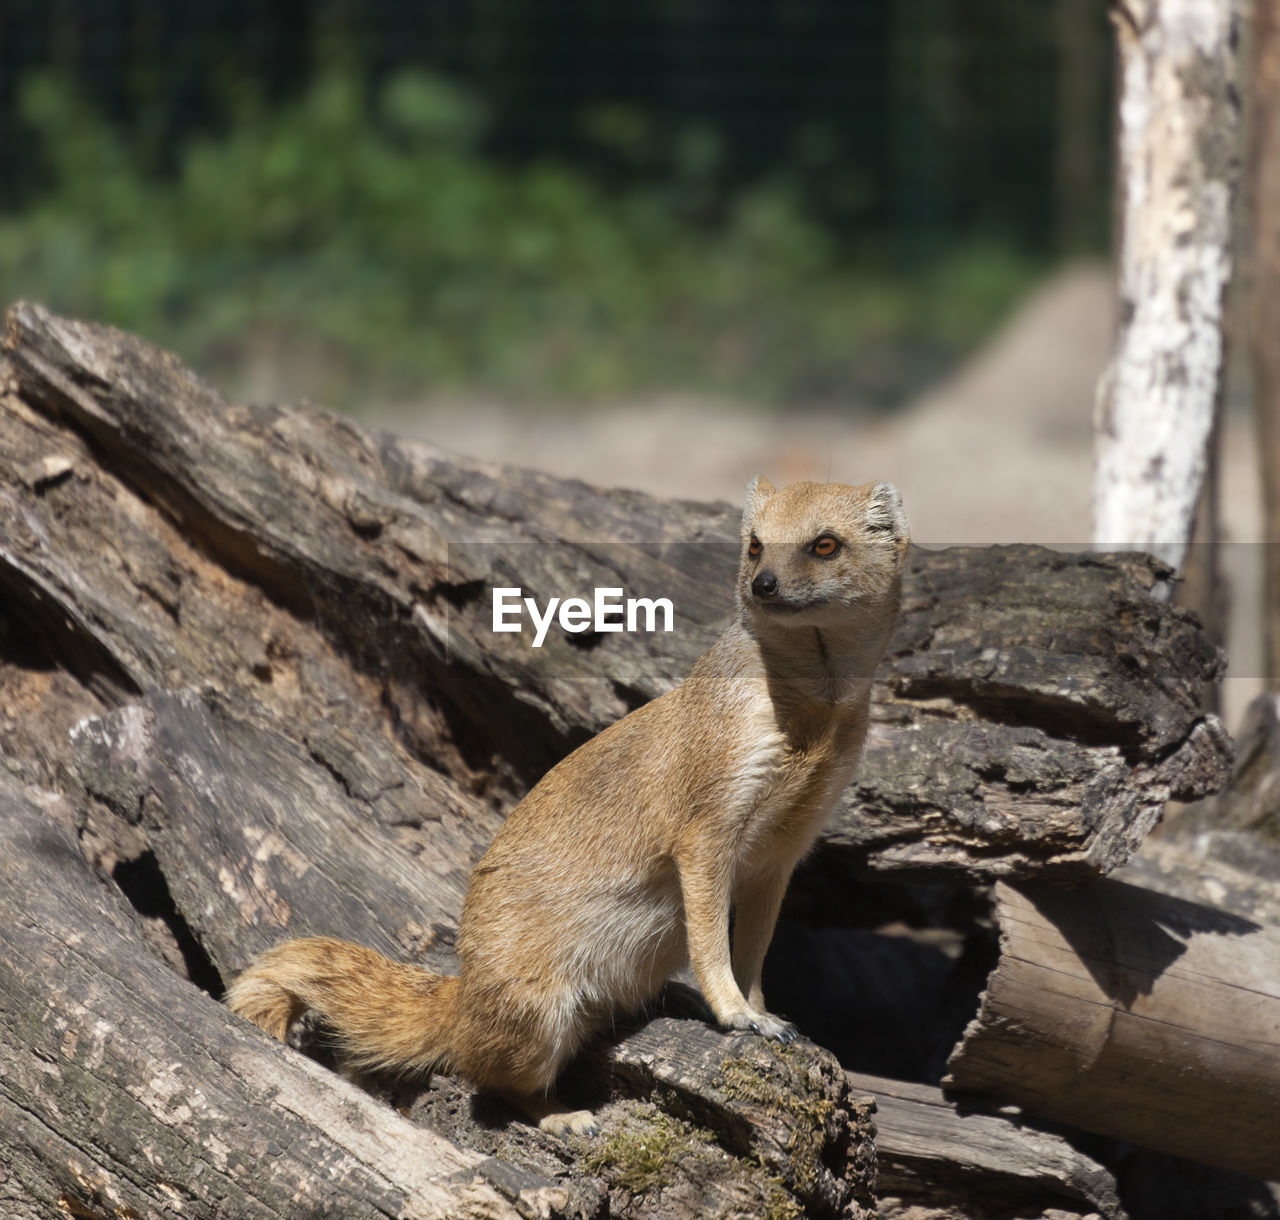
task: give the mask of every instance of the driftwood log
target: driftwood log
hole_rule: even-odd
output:
[[[185,1214],[268,1214],[290,1181],[315,1215],[545,1214],[570,1215],[864,1214],[874,1204],[870,1104],[819,1047],[781,1051],[673,1015],[630,1029],[583,1059],[576,1087],[606,1115],[605,1137],[591,1146],[550,1141],[448,1079],[374,1107],[348,1085],[231,1020],[212,998],[257,949],[288,935],[335,933],[446,970],[468,872],[512,804],[548,766],[603,725],[678,681],[730,614],[737,509],[651,498],[458,459],[311,408],[230,407],[171,357],[121,333],[20,306],[11,309],[0,379],[0,753],[7,884],[0,897],[5,985],[0,1186],[36,1216],[51,1200],[75,1214]],[[1143,556],[1070,555],[1019,547],[912,553],[901,626],[878,684],[865,766],[790,899],[793,911],[842,918],[853,877],[1087,879],[1124,864],[1172,796],[1189,800],[1217,787],[1229,770],[1229,743],[1199,696],[1222,662],[1189,616],[1149,596],[1167,570]],[[540,598],[607,587],[675,601],[675,632],[589,635],[494,635],[490,591],[497,584]],[[403,1175],[385,1149],[415,1149]],[[1070,1184],[1054,1197],[1090,1199]]]

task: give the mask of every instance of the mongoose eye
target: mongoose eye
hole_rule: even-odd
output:
[[[836,538],[830,535],[821,535],[811,546],[812,553],[820,557],[830,557],[836,554],[840,548],[840,543]]]
[[[748,548],[748,554],[753,557],[759,556],[763,550],[762,545],[756,536],[753,533],[750,537]]]

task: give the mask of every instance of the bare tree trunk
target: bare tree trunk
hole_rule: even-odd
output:
[[[1236,174],[1239,105],[1236,90],[1239,0],[1120,0],[1113,7],[1120,49],[1119,166],[1121,192],[1120,325],[1115,357],[1099,388],[1093,538],[1099,548],[1136,543],[1180,570],[1192,532],[1222,371],[1224,290],[1230,274],[1232,201]]]
[[[1250,200],[1252,215],[1252,260],[1251,334],[1255,412],[1262,477],[1265,544],[1263,548],[1265,676],[1269,690],[1280,690],[1280,0],[1256,0],[1254,12],[1251,96]]]
[[[1207,636],[1219,647],[1226,649],[1232,592],[1222,563],[1220,498],[1221,456],[1221,411],[1215,411],[1215,417],[1205,449],[1205,469],[1190,542],[1182,570],[1182,579],[1173,598],[1175,604],[1187,608],[1197,615]],[[1205,708],[1221,715],[1220,684],[1208,681],[1203,688]]]

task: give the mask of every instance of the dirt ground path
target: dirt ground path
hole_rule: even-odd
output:
[[[669,398],[588,411],[548,413],[475,402],[441,402],[379,409],[370,421],[479,458],[516,462],[597,484],[630,486],[668,496],[737,501],[747,480],[761,470],[776,482],[810,478],[856,482],[887,478],[901,489],[918,543],[931,545],[1025,542],[1077,546],[1089,543],[1094,386],[1112,350],[1115,281],[1106,266],[1084,265],[1061,270],[1026,299],[989,343],[931,391],[891,416],[804,410],[773,412],[691,399]],[[1224,425],[1222,495],[1227,574],[1232,590],[1231,670],[1224,693],[1227,724],[1234,729],[1245,703],[1261,688],[1258,635],[1260,508],[1251,422],[1241,413],[1229,413]]]

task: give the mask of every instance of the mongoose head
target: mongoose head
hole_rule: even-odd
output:
[[[746,623],[758,629],[797,627],[836,628],[858,623],[869,627],[881,614],[890,626],[898,608],[901,569],[910,540],[908,523],[896,488],[886,481],[858,486],[801,482],[777,490],[761,475],[749,487],[742,527],[742,549],[738,592]]]

